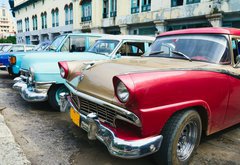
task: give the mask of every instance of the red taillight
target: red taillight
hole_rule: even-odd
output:
[[[58,63],[60,70],[60,74],[62,78],[66,79],[68,76],[69,71],[68,67],[67,62],[63,61],[64,62],[58,62]]]

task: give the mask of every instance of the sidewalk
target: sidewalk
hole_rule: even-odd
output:
[[[1,113],[1,110],[0,113],[0,165],[29,165],[31,164],[27,159],[25,155],[20,147],[15,141],[13,136],[11,132],[7,126]]]

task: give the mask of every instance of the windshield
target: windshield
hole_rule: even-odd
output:
[[[161,37],[157,38],[157,40],[151,45],[151,49],[143,55],[146,56],[156,56],[172,58],[185,58],[187,57],[183,57],[183,55],[188,57],[189,59],[197,61],[204,61],[212,63],[230,64],[230,56],[229,52],[228,43],[226,37],[222,35],[197,35],[193,34],[195,35],[180,35]],[[183,54],[180,57],[179,54]]]
[[[43,51],[47,50],[50,44],[51,43],[40,43],[42,44],[38,44],[34,49],[34,51]]]
[[[5,46],[2,48],[3,52],[8,52],[11,48],[13,46],[8,45],[10,46]]]
[[[120,41],[114,40],[98,40],[98,42],[97,40],[93,46],[89,48],[87,52],[91,52],[100,54],[109,55],[111,54],[116,47],[119,42]]]
[[[60,45],[66,36],[64,35],[57,37],[52,43],[49,47],[50,50],[54,50],[55,51]]]

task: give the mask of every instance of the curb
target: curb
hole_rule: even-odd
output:
[[[1,113],[0,116],[0,164],[3,165],[29,165],[31,164],[29,160],[28,160],[20,147],[16,142],[10,130],[7,126],[4,120],[4,118]]]

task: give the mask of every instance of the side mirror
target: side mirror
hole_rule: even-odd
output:
[[[121,54],[120,53],[116,53],[116,56],[115,54],[114,59],[118,59],[121,58]]]
[[[237,55],[236,59],[236,63],[235,65],[237,68],[240,62],[240,55]]]

